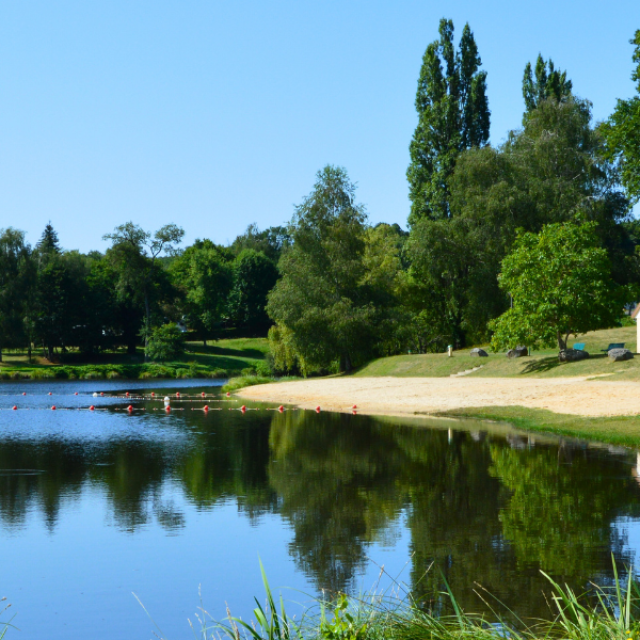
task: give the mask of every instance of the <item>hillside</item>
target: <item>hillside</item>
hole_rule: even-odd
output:
[[[470,349],[455,351],[451,359],[445,354],[410,354],[376,359],[359,370],[353,375],[363,377],[395,376],[400,377],[445,377],[457,374],[475,377],[524,377],[593,376],[601,377],[607,380],[640,380],[640,356],[625,362],[612,363],[602,351],[612,342],[624,342],[626,347],[635,353],[637,349],[636,338],[636,326],[631,326],[590,332],[569,343],[570,347],[575,342],[586,342],[585,350],[589,352],[591,357],[587,360],[573,363],[559,363],[556,350],[552,349],[534,352],[531,356],[511,360],[503,353],[493,353],[486,347],[489,357],[485,358],[469,356]],[[470,371],[477,367],[482,367],[475,371]]]

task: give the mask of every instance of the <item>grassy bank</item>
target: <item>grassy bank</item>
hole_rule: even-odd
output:
[[[613,363],[601,350],[606,348],[610,343],[625,343],[625,347],[636,353],[636,326],[597,331],[586,334],[569,343],[584,342],[591,357],[582,361],[571,363],[559,363],[557,349],[552,349],[535,352],[530,356],[514,359],[508,359],[504,353],[491,353],[486,346],[489,357],[476,357],[469,355],[470,349],[455,351],[451,359],[445,354],[409,354],[376,359],[360,369],[355,375],[365,377],[391,376],[398,377],[444,377],[463,374],[475,377],[541,377],[584,376],[600,378],[608,380],[640,380],[640,356],[624,362]],[[476,371],[470,371],[479,367]]]
[[[232,377],[222,388],[222,392],[231,392],[239,390],[243,388],[258,385],[265,384],[298,380],[299,378],[291,376],[282,377],[280,378],[256,375],[242,375],[244,376]]]
[[[255,622],[230,617],[225,623],[209,623],[201,618],[201,638],[219,638],[222,633],[232,640],[385,640],[548,640],[556,637],[565,640],[637,640],[640,629],[639,611],[640,591],[631,576],[621,585],[614,563],[614,585],[603,588],[590,584],[588,598],[549,578],[548,602],[549,613],[546,619],[523,620],[478,588],[478,593],[492,613],[488,615],[467,613],[460,608],[444,579],[444,591],[433,595],[431,608],[415,602],[408,595],[402,601],[396,596],[377,595],[355,599],[340,593],[331,595],[330,601],[320,601],[308,609],[296,620],[287,614],[282,597],[277,603],[265,579],[266,602],[263,607],[256,598]]]
[[[200,343],[187,343],[187,351],[181,359],[161,364],[145,363],[141,348],[136,354],[127,354],[122,352],[102,353],[89,361],[79,353],[71,352],[64,355],[64,364],[53,364],[39,357],[34,358],[30,364],[24,352],[4,352],[4,362],[0,364],[0,379],[8,380],[49,379],[121,379],[186,378],[227,378],[258,371],[264,366],[265,355],[268,351],[268,340],[260,338],[218,340],[205,347]]]
[[[501,422],[507,422],[515,427],[522,429],[591,440],[632,447],[640,447],[640,416],[617,416],[609,418],[588,418],[562,413],[556,413],[542,409],[529,409],[522,407],[478,407],[444,412],[436,415],[441,417],[452,418],[476,418],[482,420],[493,420]]]

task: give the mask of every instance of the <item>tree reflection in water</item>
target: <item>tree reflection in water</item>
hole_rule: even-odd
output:
[[[189,525],[185,504],[193,504],[200,510],[213,510],[230,501],[258,527],[263,514],[276,514],[290,525],[289,551],[297,566],[322,590],[350,590],[367,564],[371,547],[377,543],[391,544],[406,526],[411,538],[411,586],[424,604],[436,610],[444,606],[445,579],[466,610],[478,610],[484,606],[473,590],[476,581],[518,613],[543,616],[548,609],[542,592],[549,589],[540,569],[582,593],[590,580],[602,583],[611,578],[611,552],[620,566],[631,561],[615,519],[640,516],[640,496],[632,454],[617,455],[579,443],[548,440],[535,443],[523,436],[408,426],[370,417],[295,411],[241,415],[225,411],[208,420],[197,412],[186,412],[182,418],[183,441],[107,437],[86,444],[52,437],[33,440],[8,439],[0,443],[0,520],[4,529],[27,527],[27,513],[37,510],[53,532],[68,503],[79,500],[84,491],[98,489],[106,495],[110,520],[121,529],[134,532],[142,525],[155,525],[176,534]],[[178,490],[178,500],[167,499],[164,490],[169,483]],[[245,555],[255,564],[255,550],[246,548]]]

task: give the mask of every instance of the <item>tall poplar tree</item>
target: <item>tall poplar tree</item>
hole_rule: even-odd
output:
[[[539,53],[535,67],[535,73],[532,69],[531,63],[527,63],[524,73],[522,87],[526,110],[524,118],[525,122],[531,112],[538,107],[543,100],[553,98],[559,102],[565,102],[572,94],[572,81],[567,79],[566,71],[556,70],[552,60],[545,61]]]
[[[446,219],[450,217],[449,195],[449,181],[454,169],[458,154],[465,149],[486,144],[489,138],[490,114],[486,92],[486,71],[480,71],[481,61],[472,31],[465,24],[457,53],[454,46],[454,26],[451,20],[441,19],[439,29],[440,38],[428,45],[423,58],[415,104],[419,119],[410,147],[411,162],[407,172],[410,187],[411,211],[408,222],[412,225],[424,218],[437,219]]]
[[[635,46],[632,60],[637,65],[632,74],[632,79],[636,84],[636,95],[626,100],[618,100],[615,110],[602,128],[607,143],[607,155],[610,160],[617,160],[620,164],[622,182],[630,199],[634,202],[640,201],[640,29],[638,29],[630,43]]]

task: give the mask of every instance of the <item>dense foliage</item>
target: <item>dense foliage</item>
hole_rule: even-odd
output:
[[[456,48],[452,21],[441,20],[438,39],[426,47],[416,94],[418,121],[410,146],[411,163],[407,172],[411,205],[408,233],[396,225],[371,225],[345,168],[328,165],[319,171],[312,191],[297,207],[289,224],[261,230],[254,224],[226,247],[204,238],[182,249],[183,230],[172,223],[151,233],[128,221],[104,237],[112,242],[106,253],[65,251],[51,223],[33,248],[16,228],[0,229],[0,351],[13,348],[33,350],[50,360],[63,360],[70,348],[90,355],[120,347],[132,354],[145,343],[147,356],[163,360],[149,340],[166,332],[169,323],[178,323],[188,339],[215,340],[232,331],[245,336],[270,336],[272,371],[305,374],[350,370],[376,356],[441,350],[492,341],[496,349],[517,342],[534,345],[566,342],[566,334],[617,322],[625,306],[640,296],[640,223],[630,215],[632,203],[640,198],[640,30],[633,39],[637,96],[619,102],[608,121],[595,127],[589,101],[577,96],[570,78],[542,56],[524,68],[522,129],[511,131],[501,145],[488,145],[490,116],[484,71],[473,33],[466,24]],[[540,300],[542,281],[547,294],[562,292],[562,312],[558,300]],[[557,279],[569,269],[576,286]]]
[[[514,348],[518,343],[531,347],[546,347],[557,343],[559,350],[565,350],[569,336],[610,326],[616,321],[628,295],[625,287],[616,286],[611,277],[611,266],[606,250],[600,247],[594,223],[580,225],[565,223],[546,225],[539,234],[523,233],[517,238],[513,252],[503,261],[503,269],[498,279],[501,288],[512,297],[512,307],[491,324],[495,331],[492,341],[494,348]]]

